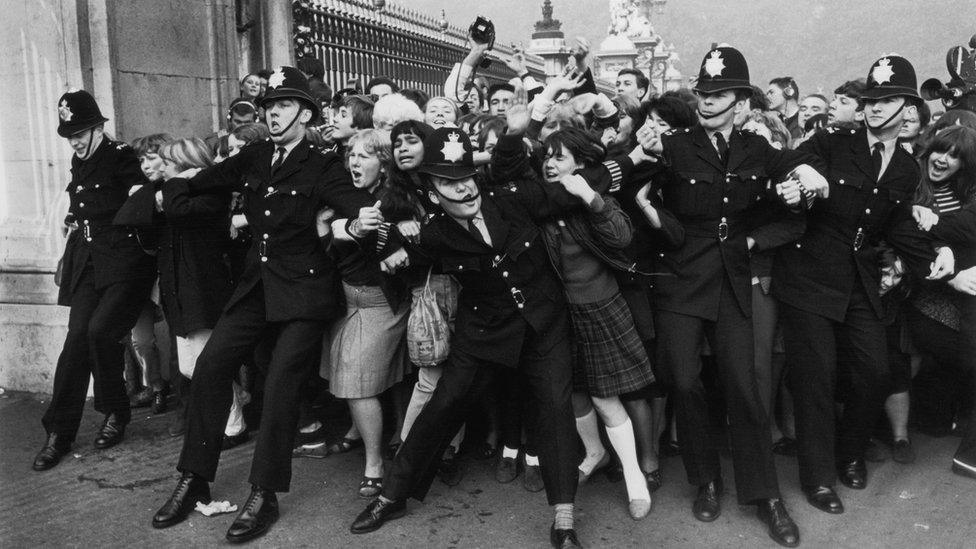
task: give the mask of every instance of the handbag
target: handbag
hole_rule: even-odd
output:
[[[409,358],[411,362],[419,367],[429,367],[438,365],[447,359],[450,351],[450,328],[446,318],[438,304],[436,292],[430,287],[432,269],[428,273],[424,288],[418,297],[413,300],[407,324],[407,342]]]

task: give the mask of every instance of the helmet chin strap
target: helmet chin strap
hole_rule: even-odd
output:
[[[907,99],[905,99],[899,108],[890,116],[883,122],[879,125],[875,126],[870,125],[867,121],[865,118],[865,125],[874,130],[881,130],[886,126],[897,116],[903,111],[908,103]]]
[[[697,113],[701,118],[708,119],[714,118],[723,114],[733,109],[738,101],[734,100],[730,105],[720,111],[711,114],[707,114],[703,113],[700,109],[701,108],[697,109]]]
[[[480,197],[480,190],[476,185],[477,193],[469,198],[463,200],[453,199],[446,196],[437,189],[436,185],[433,185],[432,187],[435,193],[442,199],[448,202],[458,204],[463,204],[471,201],[475,199]]]

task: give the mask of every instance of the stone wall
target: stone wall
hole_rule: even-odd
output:
[[[49,392],[54,368],[66,330],[68,308],[55,306],[57,289],[52,276],[65,242],[61,224],[68,206],[64,189],[69,179],[71,148],[57,134],[57,98],[70,87],[91,90],[108,121],[105,129],[116,138],[128,141],[148,133],[164,131],[179,136],[206,136],[222,125],[225,106],[236,96],[242,60],[255,55],[240,55],[239,42],[257,44],[262,56],[268,49],[259,39],[269,32],[258,25],[244,38],[235,29],[235,0],[6,0],[3,4],[7,32],[0,34],[0,69],[4,101],[0,102],[0,388]],[[289,4],[287,0],[270,0],[280,11]],[[253,11],[261,12],[262,4],[248,3]]]

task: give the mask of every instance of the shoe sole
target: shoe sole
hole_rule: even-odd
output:
[[[404,509],[390,514],[385,519],[374,526],[368,528],[356,529],[350,526],[350,532],[354,534],[359,534],[370,533],[380,529],[386,522],[404,517],[406,514],[406,509]]]

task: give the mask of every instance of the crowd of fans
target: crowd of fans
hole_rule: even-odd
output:
[[[598,472],[623,482],[622,498],[634,520],[649,515],[654,490],[681,477],[677,466],[661,467],[664,457],[684,455],[687,478],[700,488],[694,511],[700,520],[715,520],[722,479],[706,475],[708,450],[732,447],[738,478],[740,423],[770,426],[764,443],[779,455],[801,457],[801,485],[812,505],[831,513],[844,511],[830,481],[804,472],[804,452],[811,453],[810,402],[796,358],[813,352],[782,333],[804,329],[780,266],[786,254],[809,249],[825,266],[843,260],[810,234],[827,204],[834,210],[855,177],[830,156],[824,136],[885,129],[866,120],[877,103],[892,100],[870,92],[885,87],[875,76],[838,83],[831,94],[802,94],[792,77],[773,78],[765,89],[747,83],[720,89],[701,86],[658,93],[640,70],[621,70],[613,96],[598,92],[588,67],[586,44],[578,44],[565,74],[538,83],[517,56],[506,61],[518,77],[490,84],[476,73],[487,47],[472,41],[469,55],[452,69],[440,97],[397,85],[397,75],[379,76],[334,92],[323,82],[323,63],[311,57],[298,60],[315,104],[301,143],[341,158],[349,182],[374,197],[384,231],[395,231],[407,250],[424,240],[429,221],[480,195],[523,192],[532,184],[559,187],[586,207],[535,220],[543,247],[564,293],[572,333],[564,367],[572,372],[572,409],[581,450],[572,465],[580,486]],[[830,330],[827,405],[818,422],[838,422],[838,441],[836,460],[841,482],[856,490],[867,483],[863,461],[915,462],[911,433],[964,436],[972,428],[974,358],[967,350],[976,330],[968,320],[976,290],[971,212],[976,212],[976,116],[967,111],[931,112],[925,102],[904,91],[896,144],[916,160],[914,195],[900,195],[918,238],[929,238],[932,255],[920,271],[895,228],[856,242],[854,252],[871,246],[869,267],[859,258],[851,280],[875,280],[878,321],[886,333],[886,356],[876,357],[885,375],[865,376],[856,325],[841,315]],[[143,248],[155,256],[158,280],[126,339],[126,381],[132,406],[167,412],[170,392],[177,394],[170,435],[185,433],[191,390],[195,368],[251,257],[279,245],[253,231],[241,191],[193,200],[191,177],[281,133],[265,99],[282,75],[264,71],[245,76],[226,116],[226,128],[211,136],[177,138],[160,132],[131,141],[155,200],[155,222],[141,231]],[[350,490],[367,499],[384,494],[384,464],[395,457],[453,362],[412,363],[407,340],[421,297],[432,294],[447,322],[475,322],[458,297],[487,290],[461,284],[463,270],[489,267],[420,261],[402,249],[382,258],[368,252],[346,217],[328,207],[316,213],[316,228],[340,278],[333,289],[345,309],[323,330],[318,361],[302,381],[293,458],[322,458],[364,448],[361,479],[348,479]],[[710,230],[666,181],[701,187],[700,202],[709,200],[710,174],[683,171],[675,139],[725,115],[707,102],[733,88],[733,135],[714,144],[731,177],[736,147],[762,147],[764,162],[806,153],[829,184],[829,196],[797,175],[776,179],[774,168],[736,171],[755,186],[755,201],[779,194],[786,216],[809,211],[808,219],[777,240],[759,234],[766,220],[750,219],[755,232],[717,232],[716,243],[741,237],[745,263],[736,264],[752,284],[751,296],[716,278],[689,295],[715,294],[720,318],[739,299],[738,323],[752,326],[743,333],[710,312],[688,315],[660,293],[687,278],[698,257],[689,241]],[[539,389],[530,369],[507,364],[444,440],[435,475],[450,487],[461,482],[468,459],[493,460],[495,480],[533,492],[556,492],[539,457],[549,450],[537,427]],[[261,397],[273,345],[260,345],[235,371],[222,449],[245,445],[262,422]],[[440,188],[454,180],[439,169],[456,152],[472,168],[477,188],[453,198]],[[728,373],[733,334],[752,333],[752,362],[741,379]],[[485,207],[463,229],[488,246],[502,239]],[[333,398],[346,401],[352,423],[339,438],[328,438],[338,418],[324,414]],[[693,317],[704,320],[704,329],[679,341],[667,330]],[[976,463],[958,454],[953,471],[976,479]],[[690,377],[672,370],[679,354],[695,357]],[[729,384],[759,398],[756,419]],[[872,421],[862,430],[842,427],[852,412]],[[557,504],[554,532],[573,528]],[[513,286],[510,291],[519,308],[537,306]],[[165,319],[171,340],[156,339],[153,325]],[[777,499],[777,488],[743,500],[739,501]],[[705,401],[711,417],[688,420]],[[786,545],[800,542],[781,530],[773,538]],[[883,165],[892,170],[900,153],[889,150]],[[168,376],[160,355],[172,355]],[[701,74],[715,76],[706,59]],[[800,180],[796,201],[786,199]],[[719,47],[730,68],[734,56]]]

